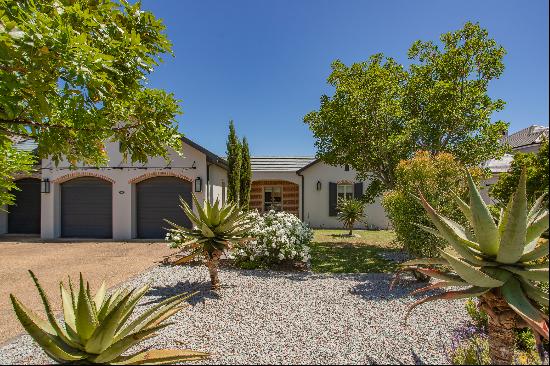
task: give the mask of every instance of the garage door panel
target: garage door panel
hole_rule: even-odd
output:
[[[85,177],[87,178],[78,178],[62,184],[61,189],[61,226],[62,236],[67,237],[96,238],[112,238],[112,184],[99,178]]]
[[[191,205],[191,190],[192,186],[191,182],[186,181],[173,177],[155,177],[141,182],[136,185],[137,215],[137,233],[139,238],[163,238],[166,234],[166,229],[170,225],[163,220],[167,219],[185,227],[191,227],[191,223],[179,206],[179,198],[180,196]]]
[[[26,178],[15,181],[15,185],[20,189],[11,191],[15,197],[15,204],[8,207],[8,232],[18,234],[40,234],[40,217],[41,203],[40,180],[36,179]]]

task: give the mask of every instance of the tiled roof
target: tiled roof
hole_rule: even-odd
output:
[[[38,146],[38,145],[35,140],[31,139],[26,139],[22,137],[16,136],[18,137],[13,137],[12,140],[16,149],[24,151],[28,151],[32,152],[36,150]]]
[[[314,161],[315,161],[315,157],[252,157],[251,160],[252,171],[290,171],[294,172],[309,164]]]
[[[501,141],[504,144],[509,144],[512,148],[516,148],[533,144],[540,143],[543,136],[548,137],[549,132],[549,128],[542,126],[534,125],[523,129],[503,138]]]
[[[487,161],[483,164],[483,168],[489,168],[492,173],[500,173],[507,172],[509,169],[513,160],[513,155],[509,154],[505,154],[502,158],[498,159],[492,159]]]

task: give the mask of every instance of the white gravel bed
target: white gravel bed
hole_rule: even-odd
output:
[[[177,323],[142,344],[156,348],[188,348],[210,352],[211,358],[203,363],[220,364],[446,364],[453,331],[468,320],[463,301],[438,301],[422,305],[415,310],[405,326],[403,319],[406,308],[415,300],[407,294],[419,285],[407,277],[389,292],[390,274],[330,275],[222,269],[220,275],[225,287],[217,294],[210,291],[207,270],[202,266],[184,267],[171,267],[159,266],[129,281],[125,285],[136,286],[150,281],[154,285],[138,308],[141,312],[152,303],[181,292],[195,290],[202,291],[191,300],[192,306],[175,315],[171,320]],[[0,364],[42,364],[50,361],[26,334],[0,348]]]

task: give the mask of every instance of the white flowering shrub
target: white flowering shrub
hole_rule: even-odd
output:
[[[267,266],[287,260],[302,262],[309,265],[310,255],[310,244],[313,238],[313,231],[297,217],[291,213],[270,211],[265,214],[260,214],[256,211],[251,211],[248,217],[253,224],[248,235],[251,239],[235,248],[229,255],[239,264],[251,267]]]

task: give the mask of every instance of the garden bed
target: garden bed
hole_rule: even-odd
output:
[[[279,272],[259,270],[242,270],[222,268],[220,272],[223,288],[218,293],[209,291],[208,273],[203,266],[158,266],[128,282],[127,285],[136,286],[151,281],[153,286],[138,308],[138,313],[155,303],[177,293],[195,290],[200,292],[190,301],[193,306],[182,311],[170,320],[177,322],[156,337],[145,341],[143,346],[187,348],[210,352],[212,357],[205,363],[226,364],[260,363],[289,364],[303,364],[448,363],[446,355],[454,331],[469,319],[462,301],[445,302],[440,301],[423,305],[413,312],[406,327],[403,321],[406,308],[415,300],[407,294],[420,285],[406,277],[394,291],[388,291],[391,275],[382,273],[358,274],[313,274],[309,272]],[[27,363],[48,363],[48,359],[32,342],[28,336],[23,336],[0,349],[0,364]]]

